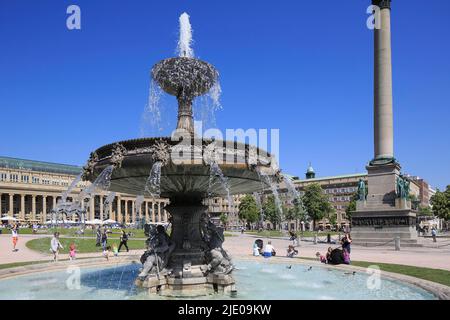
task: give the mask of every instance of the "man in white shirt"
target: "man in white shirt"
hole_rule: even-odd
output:
[[[265,247],[264,252],[264,257],[268,258],[272,256],[273,255],[275,255],[275,250],[271,243],[271,241],[268,241],[268,243]]]

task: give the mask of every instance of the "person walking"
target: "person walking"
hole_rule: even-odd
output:
[[[108,237],[107,234],[106,229],[104,229],[101,235],[101,243],[103,251],[105,251],[107,246],[107,241]]]
[[[122,228],[122,233],[120,237],[120,242],[118,250],[119,253],[123,244],[127,250],[128,253],[129,251],[129,249],[127,245],[128,237],[127,233]]]
[[[433,242],[437,242],[436,237],[436,233],[437,235],[436,231],[437,230],[433,227],[431,231],[432,239],[433,237]]]
[[[12,237],[13,249],[13,250],[11,251],[16,252],[19,250],[16,248],[18,241],[18,225],[16,224],[14,224],[11,230]]]
[[[97,247],[101,246],[101,238],[102,236],[101,231],[99,226],[96,231],[96,245]]]
[[[59,240],[59,232],[55,232],[52,239],[51,240],[51,250],[54,256],[53,261],[56,262],[58,261],[59,251],[61,249],[63,249],[63,247]]]

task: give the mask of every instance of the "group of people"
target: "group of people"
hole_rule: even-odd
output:
[[[112,252],[117,257],[123,245],[129,253],[129,249],[127,244],[128,240],[128,235],[125,230],[121,230],[120,243],[118,247],[114,242],[112,246],[108,245],[108,236],[106,230],[102,230],[98,227],[96,237],[96,246],[101,246],[103,250],[103,255],[108,261]],[[60,241],[60,232],[55,232],[50,242],[50,250],[53,255],[53,261],[56,262],[58,261],[60,250],[64,249],[64,248]],[[77,247],[73,241],[69,246],[69,260],[76,260]],[[15,241],[13,240],[14,248],[17,243],[17,238]],[[15,228],[11,229],[15,231]],[[13,239],[14,239],[14,232],[13,234]]]
[[[261,239],[257,239],[259,240],[256,240],[253,246],[253,256],[262,256],[266,258],[268,258],[276,255],[276,251],[272,244],[270,240],[263,249],[263,242]]]
[[[317,252],[316,255],[317,258],[320,262],[328,264],[350,264],[351,262],[350,258],[351,248],[352,239],[350,234],[347,232],[341,240],[341,247],[333,249],[332,247],[329,247],[325,255],[320,254],[320,252]]]

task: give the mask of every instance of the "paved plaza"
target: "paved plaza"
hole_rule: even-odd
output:
[[[355,261],[365,261],[408,265],[422,267],[450,270],[450,239],[446,238],[439,240],[435,245],[430,238],[423,238],[419,240],[423,247],[411,248],[404,248],[399,251],[395,251],[394,246],[369,247],[355,246],[352,247],[351,258]],[[18,247],[19,251],[12,253],[11,246],[11,235],[0,235],[0,247],[3,249],[0,257],[0,264],[31,261],[43,261],[52,259],[51,253],[45,254],[27,248],[25,244],[30,240],[43,237],[49,237],[46,235],[22,235],[19,239]],[[230,252],[234,258],[244,257],[251,255],[253,242],[260,237],[253,235],[234,233],[232,237],[227,237],[223,247]],[[321,243],[315,244],[311,241],[302,241],[297,248],[299,251],[299,258],[314,258],[316,252],[325,253],[329,246],[334,248],[340,245]],[[284,257],[287,246],[293,243],[286,238],[272,238],[270,239],[262,237],[265,244],[269,239],[275,248],[279,257]],[[130,250],[130,252],[121,252],[120,256],[134,256],[139,257],[143,252],[142,248],[141,250]],[[80,258],[85,257],[101,257],[101,252],[96,253],[85,253],[76,255]],[[59,259],[67,259],[65,255],[61,254]]]

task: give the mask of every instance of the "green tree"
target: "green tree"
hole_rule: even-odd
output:
[[[255,199],[251,195],[247,195],[242,198],[240,203],[239,206],[239,211],[238,215],[240,219],[246,223],[253,223],[257,221],[258,221],[259,215],[259,210],[256,203]]]
[[[440,218],[445,220],[449,220],[450,218],[450,186],[449,184],[444,192],[437,190],[436,194],[431,197],[430,201],[432,205],[432,208],[434,215]]]
[[[313,221],[313,229],[315,229],[315,225],[316,221],[322,219],[327,215],[335,211],[334,210],[329,201],[327,196],[324,194],[320,184],[314,183],[305,187],[304,194],[302,198],[303,204],[306,211],[308,215]]]
[[[292,208],[286,208],[282,211],[285,213],[285,219],[288,220],[293,220],[298,221],[298,220],[302,221],[306,220],[306,215],[301,199],[294,199]]]
[[[281,222],[281,213],[278,209],[276,205],[274,196],[271,195],[266,198],[263,204],[263,211],[265,219],[270,221],[273,224],[274,228]]]
[[[220,217],[219,218],[222,224],[225,228],[227,227],[228,219],[228,214],[224,213],[221,213]]]
[[[419,215],[422,216],[432,216],[433,214],[433,212],[431,208],[427,206],[420,206],[418,207]]]
[[[346,218],[349,220],[351,220],[352,214],[355,210],[356,212],[356,203],[358,199],[358,195],[356,192],[351,198],[351,200],[348,206],[345,211],[346,213]]]

